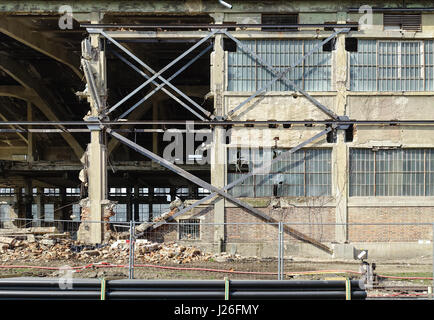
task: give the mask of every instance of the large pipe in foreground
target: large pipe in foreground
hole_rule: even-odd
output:
[[[114,291],[105,293],[106,299],[111,300],[137,299],[148,300],[224,300],[225,296],[224,291]],[[285,299],[319,299],[324,300],[335,299],[345,299],[347,295],[345,291],[252,291],[244,292],[237,291],[229,293],[230,300],[250,300],[261,299],[259,300],[270,299],[276,300]],[[0,290],[0,299],[62,299],[99,300],[101,296],[101,291],[80,291],[64,290],[49,291],[21,290]],[[356,300],[360,300],[365,299],[367,295],[365,291],[351,291],[351,299]]]
[[[225,281],[219,280],[165,280],[161,281],[147,280],[108,280],[104,288],[100,280],[86,279],[72,279],[69,287],[62,291],[59,279],[38,279],[16,278],[14,279],[0,279],[0,300],[40,299],[61,300],[89,300],[100,299],[103,292],[107,299],[118,300],[130,299],[159,300],[177,299],[184,300],[219,300],[225,298]],[[229,299],[345,299],[349,293],[346,288],[345,281],[324,281],[320,280],[306,281],[282,280],[278,281],[272,280],[234,280],[229,282]],[[351,299],[365,299],[367,295],[362,281],[352,280],[350,285],[351,291]]]

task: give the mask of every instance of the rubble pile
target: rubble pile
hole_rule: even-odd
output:
[[[128,264],[130,244],[128,240],[111,240],[104,244],[100,245],[84,245],[68,238],[68,233],[61,234],[57,233],[48,233],[37,237],[31,233],[33,237],[18,235],[20,236],[0,236],[0,263],[22,262],[33,263],[37,265],[41,263],[49,264],[54,261],[60,261],[71,264],[90,263],[105,262],[117,264]],[[135,243],[135,264],[187,264],[193,262],[207,261],[216,262],[224,262],[237,260],[241,260],[240,255],[216,254],[207,253],[200,249],[194,246],[188,246],[172,242],[158,243],[143,239],[137,239]]]

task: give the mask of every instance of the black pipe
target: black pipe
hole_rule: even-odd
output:
[[[178,292],[174,291],[116,291],[114,292],[106,292],[106,299],[111,300],[139,299],[148,300],[223,300],[225,296],[224,291],[209,291],[205,292],[199,291],[182,291]],[[258,291],[240,292],[236,291],[229,294],[230,300],[281,299],[346,299],[346,291],[275,291]],[[101,295],[101,291],[26,291],[2,290],[0,293],[0,299],[64,299],[99,300]],[[351,299],[356,300],[365,299],[367,295],[365,291],[351,291]]]
[[[234,292],[230,292],[229,299],[247,300],[258,299],[346,299],[346,291],[247,291],[236,291]],[[180,299],[184,300],[199,299],[224,299],[224,292],[218,291],[210,291],[206,292],[190,291],[179,292],[169,291],[118,291],[114,292],[107,292],[106,295],[107,299]],[[366,291],[351,291],[351,298],[356,300],[366,298]]]
[[[304,281],[284,280],[280,281],[270,280],[259,280],[255,281],[247,280],[230,280],[230,287],[233,288],[247,290],[257,290],[257,288],[264,288],[264,290],[297,290],[301,289],[324,290],[345,290],[345,281],[324,281],[318,280]],[[114,290],[128,288],[128,289],[147,290],[162,290],[205,289],[220,289],[225,287],[225,282],[220,280],[204,281],[197,280],[189,281],[177,280],[173,281],[169,280],[156,281],[152,280],[111,280],[109,283],[110,289]],[[358,280],[351,280],[351,288],[359,290],[363,290],[363,283]]]
[[[107,280],[106,285],[106,299],[181,299],[208,300],[223,299],[225,295],[225,281],[219,280],[207,280],[203,281],[197,280],[166,280],[162,281],[146,280]],[[229,284],[229,299],[346,299],[346,281],[324,281],[320,280],[304,281],[285,280],[281,281],[265,280],[231,280]],[[0,279],[0,300],[13,299],[99,299],[101,294],[101,284],[100,280],[84,279],[71,279],[71,289],[61,290],[61,279]],[[351,280],[351,299],[366,299],[366,293],[362,281]]]
[[[70,298],[81,299],[100,299],[101,293],[100,291],[80,291],[66,290],[44,291],[18,290],[0,290],[0,299],[7,298],[19,298],[23,299],[32,298],[48,299],[55,298],[72,299]]]

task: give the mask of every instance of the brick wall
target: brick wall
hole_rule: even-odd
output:
[[[318,225],[321,224],[333,224],[335,221],[335,209],[330,207],[314,207],[312,208],[259,208],[261,211],[275,219],[287,223],[291,227],[319,241],[324,242],[334,241],[335,237],[335,225]],[[263,220],[254,216],[243,209],[237,208],[226,208],[226,222],[230,224],[226,228],[226,242],[248,242],[271,241],[277,240],[278,234],[277,226],[266,225]],[[229,223],[256,223],[253,225],[232,225]],[[289,235],[285,235],[285,239],[297,240]]]
[[[348,230],[350,242],[396,242],[401,241],[403,242],[423,240],[432,240],[432,226],[417,225],[417,223],[432,223],[434,220],[434,207],[428,207],[358,207],[356,208],[348,208]],[[382,223],[385,224],[399,224],[408,223],[408,225],[378,225]],[[372,225],[352,225],[357,223],[370,224]]]

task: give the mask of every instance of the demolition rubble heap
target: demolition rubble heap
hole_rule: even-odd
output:
[[[0,263],[6,263],[19,262],[34,263],[67,262],[74,264],[98,262],[107,262],[119,264],[124,264],[128,262],[130,245],[128,240],[114,238],[101,245],[87,245],[71,239],[69,232],[59,233],[55,227],[40,228],[8,229],[0,230]],[[136,263],[163,264],[184,264],[203,261],[227,261],[231,259],[242,259],[239,255],[231,256],[224,254],[215,254],[207,253],[196,247],[183,245],[173,242],[158,243],[143,239],[136,239],[134,252]],[[111,237],[122,236],[122,234],[113,233]]]
[[[105,230],[105,244],[97,245],[89,245],[84,242],[73,240],[69,232],[60,233],[56,227],[42,227],[20,228],[15,227],[7,229],[0,229],[0,262],[5,263],[17,261],[45,263],[56,261],[65,261],[81,263],[104,262],[123,264],[128,263],[130,246],[129,240],[129,232],[116,232]],[[136,263],[181,264],[204,261],[211,261],[222,262],[245,259],[238,255],[229,255],[225,253],[214,254],[205,252],[197,247],[183,245],[173,242],[166,242],[162,243],[152,242],[146,239],[136,239],[134,252]],[[169,221],[182,205],[181,201],[177,200],[171,203],[169,211],[156,218],[151,222],[145,222],[135,227],[135,234],[142,238],[146,231],[150,230],[151,226],[156,222]]]

